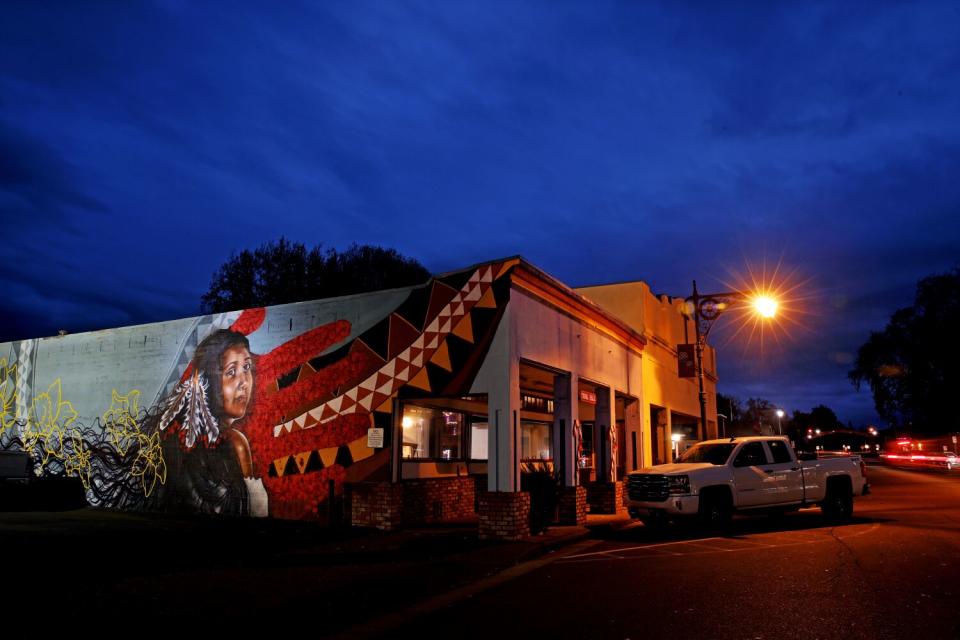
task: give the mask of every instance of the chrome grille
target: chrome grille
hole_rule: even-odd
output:
[[[647,474],[634,474],[629,476],[628,483],[628,495],[631,500],[650,502],[656,502],[665,501],[669,495],[669,489],[667,477],[663,475]]]

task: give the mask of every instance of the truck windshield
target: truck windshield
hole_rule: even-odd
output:
[[[686,463],[709,463],[715,465],[721,465],[725,464],[736,445],[733,443],[716,443],[712,444],[697,444],[682,454],[677,460],[677,462]]]

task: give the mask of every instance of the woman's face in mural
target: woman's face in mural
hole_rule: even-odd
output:
[[[253,377],[253,366],[251,354],[245,347],[237,345],[226,349],[221,356],[221,378],[224,416],[230,422],[243,417],[246,413],[251,396]]]

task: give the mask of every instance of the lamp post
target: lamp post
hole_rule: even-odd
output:
[[[688,313],[691,308],[694,321],[696,342],[695,346],[696,364],[699,392],[701,438],[706,440],[706,394],[704,388],[702,359],[708,333],[714,322],[722,312],[736,302],[751,301],[756,311],[766,318],[771,318],[776,314],[777,302],[768,296],[760,295],[753,296],[743,291],[732,291],[709,294],[698,293],[696,282],[694,279],[692,295],[684,299],[688,304]]]
[[[777,409],[776,414],[778,418],[778,435],[782,435],[781,422],[781,420],[784,415],[784,411],[781,409]]]

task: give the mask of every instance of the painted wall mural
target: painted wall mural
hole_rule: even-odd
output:
[[[0,448],[31,451],[37,474],[62,474],[81,478],[90,504],[122,508],[174,510],[227,515],[314,519],[332,481],[338,493],[345,482],[389,477],[390,450],[366,447],[367,428],[383,425],[389,435],[394,398],[465,394],[481,363],[509,297],[508,272],[517,262],[494,262],[433,279],[424,286],[89,333],[0,344]]]

